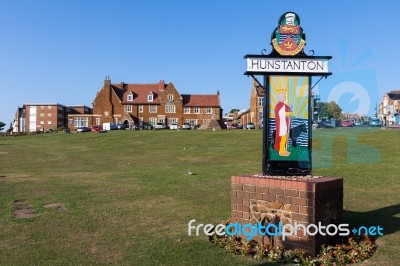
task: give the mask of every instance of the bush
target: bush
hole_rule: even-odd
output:
[[[375,242],[372,238],[365,235],[361,236],[354,236],[343,238],[340,244],[333,246],[328,246],[322,245],[320,252],[315,259],[301,250],[286,250],[278,247],[274,248],[271,245],[265,246],[253,240],[247,241],[246,240],[236,236],[220,236],[214,234],[209,237],[209,241],[233,254],[244,256],[250,256],[258,260],[262,260],[271,263],[294,263],[300,265],[313,265],[317,266],[340,265],[351,264],[361,262],[371,257],[376,250],[377,246]],[[224,223],[227,225],[230,223]]]

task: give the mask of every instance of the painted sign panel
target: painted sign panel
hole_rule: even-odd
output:
[[[310,160],[309,139],[308,131],[309,127],[309,77],[305,76],[284,76],[277,75],[269,77],[270,88],[269,93],[269,100],[268,135],[268,156],[270,160],[299,161],[306,161]]]

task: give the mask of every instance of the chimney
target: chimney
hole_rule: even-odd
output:
[[[111,83],[109,76],[106,76],[105,80],[104,81],[104,87],[110,87]]]
[[[220,95],[220,91],[218,89],[217,91],[217,95],[219,96]]]
[[[165,81],[164,80],[160,80],[159,85],[159,91],[164,91],[165,85]]]

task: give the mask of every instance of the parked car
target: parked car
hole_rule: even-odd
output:
[[[155,129],[165,129],[166,128],[164,124],[165,123],[157,123],[155,127]]]
[[[185,123],[182,125],[182,129],[189,130],[191,129],[191,125],[189,123]]]
[[[243,129],[243,125],[241,124],[237,124],[237,129]]]
[[[131,130],[140,130],[141,129],[139,124],[134,124],[131,128]]]
[[[360,121],[358,120],[354,122],[354,126],[363,126],[363,123]]]
[[[378,118],[371,118],[369,124],[371,126],[382,126],[382,121]]]
[[[110,130],[117,130],[118,128],[116,124],[111,123],[110,126]]]
[[[90,128],[86,127],[78,127],[77,129],[77,133],[88,132],[92,131],[91,130]]]
[[[143,125],[143,129],[152,130],[153,129],[153,125],[150,123],[144,123]]]
[[[171,123],[169,127],[169,129],[173,130],[177,130],[178,128],[178,124],[176,123]]]
[[[100,125],[96,125],[92,127],[91,130],[93,132],[97,132],[102,131],[102,126]]]
[[[117,127],[118,130],[125,130],[127,126],[125,124],[121,123],[122,124],[118,124]]]
[[[255,129],[255,127],[254,123],[249,123],[247,124],[246,125],[246,129],[250,129],[248,130],[252,129]]]
[[[353,125],[353,123],[349,120],[343,120],[340,124],[341,127],[352,127]]]

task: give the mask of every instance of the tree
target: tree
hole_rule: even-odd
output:
[[[342,110],[338,104],[333,101],[332,101],[328,103],[328,112],[330,116],[336,120],[340,119],[342,115]]]
[[[1,132],[4,128],[4,127],[6,124],[2,122],[0,122],[0,130]]]
[[[323,102],[319,102],[319,117],[321,118],[325,118],[329,119],[333,118],[336,120],[340,119],[342,115],[342,109],[339,107],[340,106],[333,101],[332,101],[328,103]]]
[[[237,109],[233,109],[229,112],[232,113],[239,112],[241,110]]]

